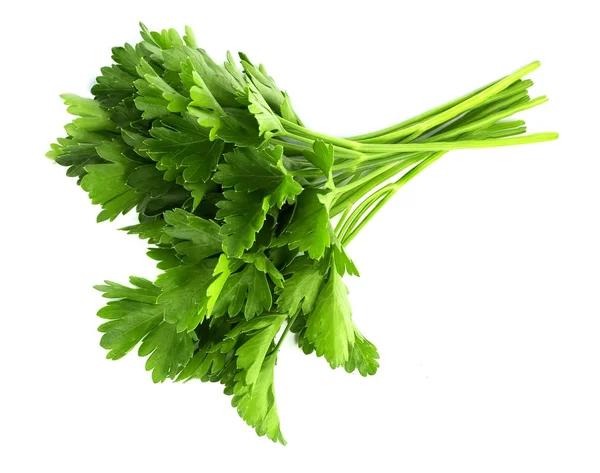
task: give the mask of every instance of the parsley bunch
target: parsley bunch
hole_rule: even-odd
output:
[[[289,96],[278,88],[263,66],[256,66],[242,53],[239,66],[229,53],[225,64],[217,64],[199,47],[189,27],[182,38],[173,29],[153,33],[141,24],[141,43],[113,48],[113,65],[103,68],[92,90],[93,100],[69,94],[62,95],[70,113],[78,117],[65,127],[67,135],[55,144],[47,155],[63,167],[102,209],[97,221],[111,220],[134,209],[139,215],[139,224],[123,229],[149,241],[149,254],[162,272],[154,282],[131,276],[128,287],[111,281],[97,287],[110,301],[97,313],[103,319],[101,344],[110,359],[120,359],[138,345],[155,382],[198,380],[223,383],[241,417],[261,435],[283,443],[274,390],[274,370],[280,345],[290,331],[295,333],[298,346],[306,353],[324,357],[331,367],[372,376],[378,369],[378,352],[354,324],[343,275],[358,275],[358,270],[344,249],[376,213],[404,184],[450,150],[515,145],[556,139],[556,133],[525,134],[524,121],[507,118],[544,102],[546,97],[531,99],[527,91],[533,82],[522,78],[540,65],[536,62],[462,97],[389,128],[346,139],[324,135],[306,128],[295,112]]]

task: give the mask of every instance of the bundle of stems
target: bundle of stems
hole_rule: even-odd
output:
[[[528,89],[533,85],[533,81],[522,78],[540,66],[540,61],[535,61],[509,75],[440,106],[392,126],[377,131],[348,138],[338,138],[318,133],[283,119],[285,130],[274,142],[283,146],[286,154],[295,165],[292,173],[310,180],[316,186],[323,184],[322,173],[306,162],[301,153],[317,140],[323,140],[333,145],[335,152],[335,161],[332,167],[334,185],[330,217],[343,213],[338,221],[336,232],[340,241],[346,246],[379,210],[401,187],[450,150],[488,148],[535,143],[554,140],[559,136],[553,131],[522,136],[527,129],[523,120],[506,120],[514,115],[542,104],[548,100],[545,95],[531,99]]]

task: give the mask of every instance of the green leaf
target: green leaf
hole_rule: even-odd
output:
[[[272,110],[284,118],[288,120],[301,125],[300,121],[293,109],[288,95],[280,90],[273,78],[268,75],[265,67],[261,64],[257,67],[253,65],[247,56],[243,53],[239,53],[244,72],[254,85]]]
[[[214,141],[218,137],[223,137],[222,132],[226,135],[244,135],[243,129],[237,121],[223,109],[218,98],[213,95],[213,91],[194,67],[194,63],[189,59],[188,62],[183,64],[184,70],[188,70],[193,82],[189,90],[191,101],[188,107],[189,113],[196,117],[201,126],[208,128],[210,139]]]
[[[313,145],[313,150],[305,150],[303,153],[306,159],[312,164],[320,170],[327,179],[326,187],[332,190],[335,186],[333,183],[332,168],[334,161],[334,150],[333,145],[327,144],[321,140],[316,140]]]
[[[156,122],[150,131],[152,138],[144,142],[143,150],[154,160],[158,163],[159,169],[167,171],[167,179],[174,179],[178,175],[182,173],[184,180],[191,183],[204,182],[208,181],[216,168],[223,151],[224,142],[220,140],[211,141],[206,129],[200,126],[195,119],[186,113],[183,117],[174,116],[164,117]]]
[[[116,360],[124,356],[130,351],[163,320],[162,311],[155,305],[126,299],[110,302],[98,312],[98,316],[111,320],[101,325],[98,330],[104,333],[99,344],[109,351],[107,358]]]
[[[252,385],[252,389],[242,381],[245,379],[244,371],[238,372],[235,378],[235,383],[233,393],[232,405],[236,408],[241,418],[249,425],[255,428],[256,433],[260,436],[266,436],[275,442],[279,442],[285,445],[286,443],[280,429],[280,422],[277,410],[274,387],[274,369],[276,361],[276,355],[274,354],[266,358],[262,365],[256,382]]]
[[[358,270],[352,260],[349,258],[342,245],[336,242],[332,247],[332,255],[334,259],[335,263],[335,267],[341,277],[346,274],[357,276],[360,276]]]
[[[185,366],[193,355],[195,336],[193,332],[178,332],[173,324],[163,321],[151,332],[145,337],[138,351],[139,356],[146,356],[150,355],[146,362],[146,371],[152,370],[152,378],[155,383],[163,382],[168,378],[174,379]]]
[[[229,349],[223,349],[223,341],[233,326],[237,323],[225,318],[217,319],[206,320],[199,325],[195,331],[198,339],[195,355],[181,372],[176,380],[186,382],[191,379],[199,379],[203,382],[214,382],[219,381],[226,384],[235,374],[235,368],[234,345]]]
[[[138,78],[133,83],[137,91],[137,95],[134,100],[135,105],[142,113],[142,118],[146,120],[151,120],[170,115],[169,104],[171,103],[163,97],[162,91],[153,86],[145,78]],[[146,74],[150,74],[155,73],[151,66],[146,63],[142,63],[138,68],[138,74],[142,77]]]
[[[307,316],[306,337],[314,346],[318,356],[324,356],[332,368],[344,365],[349,359],[355,340],[354,327],[351,316],[351,308],[347,296],[347,289],[343,282],[341,277],[335,268],[335,264],[332,264],[328,280],[320,292],[314,310]]]
[[[294,110],[292,106],[291,100],[287,93],[282,92],[284,98],[283,102],[281,106],[281,114],[282,118],[295,123],[302,126],[302,122]]]
[[[193,183],[184,181],[183,184],[184,188],[189,191],[193,199],[192,207],[191,210],[195,212],[199,205],[204,201],[208,193],[216,191],[216,184],[211,181],[205,183],[203,182],[195,182]]]
[[[159,248],[152,248],[148,250],[146,254],[150,258],[159,262],[156,266],[162,270],[166,270],[177,267],[181,266],[182,262],[177,253],[173,248],[169,247],[161,247]]]
[[[375,346],[365,338],[355,327],[355,340],[348,360],[344,365],[344,369],[349,373],[358,370],[362,376],[374,375],[379,367],[378,358],[379,360],[379,355]]]
[[[215,222],[198,217],[181,209],[164,212],[164,219],[168,225],[163,230],[165,234],[175,239],[185,240],[174,245],[174,249],[180,254],[188,257],[188,260],[197,262],[221,252],[223,237],[220,233],[220,227]]]
[[[92,164],[98,164],[106,162],[98,154],[96,150],[97,142],[88,143],[79,141],[71,137],[66,138],[59,138],[57,144],[51,144],[51,150],[45,155],[53,160],[58,164],[62,166],[68,166],[67,176],[72,177],[78,177],[80,182],[81,178],[87,174],[85,167]],[[97,140],[101,140],[105,137],[99,135]]]
[[[120,230],[125,231],[129,234],[137,235],[142,239],[148,239],[150,244],[167,244],[172,242],[173,238],[165,234],[163,230],[166,224],[163,219],[157,219],[152,221],[129,226],[121,228]]]
[[[251,248],[256,238],[256,233],[261,229],[264,224],[267,213],[269,209],[269,201],[258,193],[240,193],[230,190],[223,193],[225,199],[217,203],[218,209],[217,218],[225,221],[221,228],[221,233],[225,236],[223,247],[226,254],[230,257],[239,257],[243,254],[244,250]]]
[[[234,271],[238,268],[237,264],[234,270],[225,254],[220,254],[218,261],[213,273],[214,278],[207,289],[206,293],[208,298],[207,307],[207,316],[212,315],[214,307],[224,286],[233,270]],[[233,260],[238,264],[240,260]]]
[[[247,80],[246,97],[248,104],[248,109],[254,116],[258,124],[259,131],[259,135],[267,139],[284,131],[284,128],[279,119],[276,113],[272,110],[267,102],[250,79]]]
[[[247,263],[251,263],[255,265],[256,269],[263,272],[268,274],[274,284],[279,287],[283,287],[283,275],[279,272],[275,266],[263,252],[259,252],[257,253],[247,253],[242,256],[242,260]]]
[[[252,385],[257,382],[263,362],[270,348],[272,347],[273,341],[287,316],[284,314],[269,315],[261,316],[249,321],[243,322],[236,327],[233,334],[229,334],[227,338],[232,338],[236,339],[242,334],[248,335],[244,342],[239,346],[235,352],[237,360],[236,363],[238,369],[244,371],[239,376],[238,380],[243,382],[246,385]]]
[[[114,126],[110,120],[110,112],[102,107],[98,102],[71,94],[64,94],[63,97],[70,113],[81,116],[65,126],[68,138],[59,138],[56,143],[51,145],[51,150],[45,155],[63,166],[68,166],[67,176],[78,177],[80,185],[81,179],[87,172],[84,168],[89,165],[98,164],[107,162],[98,154],[96,147],[105,141],[109,142],[115,137]]]
[[[100,285],[94,286],[96,290],[103,292],[103,297],[111,299],[128,299],[133,301],[151,304],[155,303],[160,291],[152,282],[146,279],[132,276],[129,280],[134,287],[129,287],[110,281],[105,281],[105,285]]]
[[[113,220],[120,214],[125,214],[132,209],[141,201],[142,197],[126,184],[129,176],[129,170],[125,167],[119,164],[92,164],[85,167],[87,173],[81,181],[81,188],[88,192],[93,204],[100,204],[103,210],[98,216],[97,220],[100,222],[108,219]]]
[[[324,254],[326,248],[330,246],[331,241],[329,227],[330,227],[328,210],[319,197],[323,194],[317,190],[307,189],[302,192],[298,197],[295,206],[295,210],[291,221],[285,230],[277,239],[275,243],[278,246],[287,245],[292,249],[296,249],[300,252],[308,252],[309,256],[314,259],[320,259]]]
[[[92,131],[116,131],[115,126],[110,119],[111,112],[105,108],[97,101],[88,98],[84,98],[74,94],[62,94],[61,97],[67,107],[67,112],[79,117],[72,122],[74,126],[81,130]]]
[[[305,314],[310,314],[314,309],[319,293],[324,281],[324,276],[319,264],[305,256],[299,256],[285,269],[285,274],[292,275],[285,282],[277,300],[277,306],[279,311],[294,316],[301,310]]]
[[[132,171],[131,171],[127,180],[127,185],[134,189],[139,194],[147,196],[154,199],[160,198],[173,189],[173,183],[165,181],[163,173],[150,163],[146,165],[138,166]]]
[[[156,285],[163,290],[157,302],[164,310],[164,317],[166,321],[175,324],[178,332],[194,330],[207,314],[207,307],[208,299],[207,290],[213,280],[213,275],[217,262],[217,258],[211,258],[196,264],[184,265],[167,270],[157,277]]]
[[[190,193],[182,187],[171,182],[168,192],[156,197],[152,197],[151,195],[145,195],[138,205],[137,209],[140,214],[142,214],[144,219],[151,218],[160,217],[165,211],[180,207],[185,207],[187,202],[191,201]]]
[[[141,156],[148,157],[139,151],[139,142],[148,137],[148,131],[151,126],[151,121],[143,118],[143,113],[135,105],[136,92],[131,97],[127,97],[111,109],[111,121],[121,128],[121,135],[126,142]],[[137,143],[135,143],[129,138],[135,138]],[[128,136],[126,133],[132,133]]]
[[[176,381],[182,381],[186,382],[193,379],[199,379],[204,382],[209,380],[210,375],[214,376],[224,369],[227,362],[228,353],[223,353],[215,349],[211,346],[200,348],[197,352],[177,377]]]
[[[179,46],[183,44],[182,40],[176,30],[172,29],[164,29],[160,32],[149,31],[147,27],[142,23],[140,21],[140,34],[145,41],[147,47],[153,46],[149,50],[153,53],[153,57],[160,58],[160,49],[168,49],[175,46]]]
[[[260,149],[252,148],[237,148],[232,152],[225,155],[225,163],[220,164],[214,177],[215,181],[226,187],[231,187],[240,192],[246,192],[261,191],[264,196],[269,196],[269,203],[280,208],[286,202],[290,202],[302,192],[302,188],[286,170],[282,163],[283,149],[280,145],[273,147],[264,147]]]
[[[123,47],[116,47],[112,49],[112,59],[116,64],[109,67],[105,67],[101,68],[101,76],[96,78],[96,83],[91,90],[96,99],[102,106],[110,108],[114,107],[126,99],[135,95],[135,89],[132,82],[138,78],[136,69],[140,61],[140,56],[134,47],[126,43]]]
[[[96,149],[99,155],[106,161],[112,163],[121,165],[130,171],[131,171],[141,164],[152,162],[142,158],[131,150],[131,149],[120,137],[116,137],[110,140],[101,141],[97,146]]]
[[[139,76],[144,78],[150,88],[155,89],[162,97],[165,100],[167,109],[171,112],[180,113],[185,112],[190,101],[189,98],[181,94],[164,79],[168,77],[173,82],[175,86],[180,86],[181,82],[178,76],[165,72],[162,78],[151,65],[143,58],[137,68]]]
[[[246,264],[242,269],[229,275],[214,305],[213,312],[214,316],[221,316],[227,314],[230,316],[235,316],[243,310],[244,317],[248,320],[271,308],[272,302],[271,290],[268,283],[265,272],[258,270],[254,264]]]
[[[99,331],[104,333],[99,344],[109,351],[106,358],[113,359],[120,359],[132,349],[163,320],[162,312],[154,303],[160,291],[149,281],[142,278],[131,277],[130,281],[134,288],[107,281],[107,285],[96,286],[97,289],[104,292],[104,297],[121,300],[111,301],[98,312],[98,317],[110,320],[99,327]]]
[[[252,64],[249,58],[244,53],[238,53],[241,59],[241,63],[245,73],[250,79],[264,99],[275,112],[280,113],[280,108],[284,100],[283,93],[280,91],[273,78],[268,75],[264,66],[261,63],[258,68]]]

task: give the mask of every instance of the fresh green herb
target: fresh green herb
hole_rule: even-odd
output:
[[[140,223],[123,229],[148,241],[151,247],[148,253],[162,271],[155,282],[132,276],[129,287],[111,282],[96,287],[111,301],[97,313],[103,319],[101,344],[111,359],[119,359],[137,346],[155,382],[198,380],[223,383],[241,417],[261,435],[283,443],[275,398],[274,369],[283,340],[292,331],[302,351],[323,356],[330,366],[366,376],[377,372],[379,354],[355,325],[343,277],[359,273],[346,251],[347,245],[402,186],[450,150],[507,146],[557,139],[557,133],[525,134],[524,121],[505,119],[544,102],[546,97],[531,99],[527,93],[532,81],[523,78],[539,66],[538,61],[460,98],[391,127],[351,138],[333,137],[307,129],[294,111],[289,95],[281,91],[262,65],[256,67],[245,54],[240,54],[241,70],[229,53],[223,66],[215,62],[199,47],[189,27],[182,38],[173,29],[155,33],[141,25],[141,43],[113,48],[113,65],[103,68],[92,90],[93,99],[67,94],[62,96],[69,112],[78,117],[65,127],[67,135],[55,144],[47,155],[63,167],[102,209],[97,221],[110,220],[135,209]]]

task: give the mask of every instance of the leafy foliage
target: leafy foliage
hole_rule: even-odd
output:
[[[111,360],[121,358],[138,346],[154,382],[196,380],[221,383],[241,417],[260,434],[285,445],[275,400],[274,372],[281,343],[290,331],[296,333],[298,345],[306,353],[324,357],[331,367],[368,376],[379,368],[377,348],[363,336],[354,323],[343,276],[359,274],[345,247],[394,192],[451,148],[497,146],[554,139],[556,134],[532,135],[512,142],[509,137],[523,132],[522,122],[497,122],[500,118],[538,103],[523,95],[530,84],[521,77],[538,66],[536,62],[474,93],[396,126],[350,139],[332,138],[305,128],[293,108],[289,95],[281,90],[262,64],[257,66],[240,52],[240,68],[230,53],[222,65],[199,48],[190,27],[182,37],[174,29],[152,31],[142,24],[139,43],[112,48],[113,64],[102,68],[89,98],[68,94],[61,96],[74,120],[65,126],[66,135],[53,144],[47,155],[67,172],[101,209],[97,221],[111,220],[135,210],[139,222],[122,229],[149,242],[148,256],[156,261],[160,273],[154,282],[133,276],[128,286],[109,281],[97,287],[109,301],[97,314],[102,318],[100,343]],[[384,184],[397,172],[405,172],[396,182]]]
[[[306,338],[314,345],[318,356],[323,355],[333,368],[343,365],[349,360],[351,350],[355,339],[354,328],[351,317],[351,310],[347,295],[347,289],[337,271],[332,267],[328,280],[319,293],[314,310],[307,316],[307,323]]]
[[[296,249],[300,252],[307,252],[310,257],[314,259],[320,259],[331,242],[329,216],[328,210],[319,197],[322,195],[319,191],[313,190],[305,190],[298,198],[292,219],[290,223],[276,242],[279,245],[288,245],[291,249]]]

